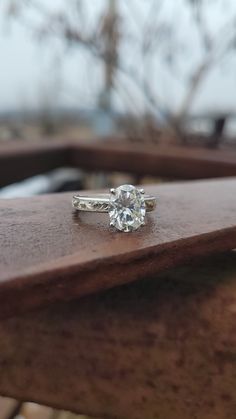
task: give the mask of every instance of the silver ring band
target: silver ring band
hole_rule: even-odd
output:
[[[109,212],[110,200],[110,195],[108,194],[95,194],[97,195],[85,196],[81,195],[77,195],[73,196],[72,203],[73,208],[80,211],[85,211],[94,212],[105,213]],[[144,199],[147,213],[148,212],[150,212],[154,210],[156,206],[156,197],[149,195],[144,195]]]

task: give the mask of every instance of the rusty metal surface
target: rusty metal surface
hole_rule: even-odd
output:
[[[25,199],[7,200],[0,202],[0,316],[7,316],[43,305],[49,305],[57,301],[72,299],[142,278],[148,275],[153,275],[170,267],[207,254],[227,250],[236,247],[236,179],[190,182],[147,187],[147,192],[158,196],[158,204],[156,210],[148,215],[146,226],[136,232],[128,234],[115,231],[108,227],[107,214],[85,213],[78,215],[71,211],[71,194],[51,195]]]
[[[105,418],[147,419],[235,419],[236,401],[236,253],[232,252],[213,257],[189,266],[167,271],[150,280],[144,280],[72,302],[52,305],[49,309],[40,310],[0,322],[0,340],[1,344],[0,359],[1,370],[0,381],[0,392],[7,395],[40,402],[48,405]]]

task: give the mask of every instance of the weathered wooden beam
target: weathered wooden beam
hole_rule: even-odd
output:
[[[69,145],[64,142],[62,143],[44,142],[37,144],[38,143],[16,143],[1,146],[0,153],[0,187],[16,182],[35,175],[43,173],[56,168],[70,165],[69,161],[70,151]]]
[[[25,143],[17,143],[1,146],[0,153],[0,187],[25,178],[31,176],[48,171],[61,166],[72,166],[82,168],[86,170],[117,171],[127,172],[140,175],[152,175],[170,178],[189,179],[236,176],[236,152],[231,150],[208,150],[204,148],[165,145],[142,144],[119,140],[114,140],[110,140],[70,142],[71,141],[51,142],[44,142],[39,144]]]
[[[222,149],[216,150],[194,147],[166,145],[141,144],[124,141],[112,141],[107,140],[94,143],[81,143],[72,147],[71,160],[72,165],[92,170],[113,170],[127,172],[142,175],[151,175],[179,179],[194,179],[232,176],[236,176],[236,152],[231,150]]]
[[[0,201],[0,317],[8,316],[43,305],[48,305],[60,300],[67,300],[139,279],[206,254],[228,250],[236,247],[236,220],[235,216],[236,200],[236,179],[190,182],[146,187],[147,191],[158,197],[158,204],[155,212],[147,214],[147,225],[136,232],[128,234],[115,231],[108,227],[108,214],[85,213],[77,214],[71,210],[71,194],[50,195],[32,198]]]
[[[105,418],[144,419],[190,419],[235,419],[236,401],[236,253],[232,252],[197,262],[193,265],[168,271],[151,280],[145,280],[111,290],[73,302],[55,305],[50,308],[0,322],[0,393],[21,399],[31,400],[61,408]]]

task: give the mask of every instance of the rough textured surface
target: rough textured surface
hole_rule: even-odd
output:
[[[226,250],[236,247],[236,180],[206,181],[164,185],[146,188],[147,192],[158,196],[158,204],[155,211],[147,215],[147,224],[139,230],[129,234],[117,232],[108,227],[108,214],[76,213],[71,210],[71,194],[51,195],[27,199],[5,200],[0,201],[0,316],[8,316],[42,305],[47,305],[58,300],[66,300],[139,279],[145,276],[154,274],[162,270],[189,260],[195,257]]]
[[[145,419],[235,419],[236,403],[236,253],[222,254],[204,261],[199,261],[193,266],[180,268],[160,274],[154,279],[141,281],[68,303],[54,305],[50,308],[0,322],[0,393],[24,399],[37,401],[54,406],[108,418]]]

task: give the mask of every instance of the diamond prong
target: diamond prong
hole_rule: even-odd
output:
[[[116,189],[112,188],[110,189],[110,193],[114,195],[115,194],[115,190]]]
[[[142,188],[138,190],[140,191],[139,192],[142,194],[146,193],[145,192],[143,188]]]

